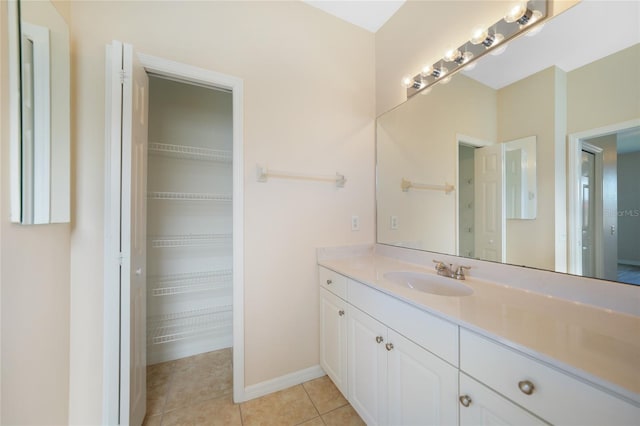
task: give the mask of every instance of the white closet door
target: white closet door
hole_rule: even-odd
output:
[[[495,144],[474,150],[476,182],[475,191],[476,208],[475,213],[475,242],[476,246],[475,253],[479,259],[506,262],[506,230],[504,192],[504,144]]]
[[[146,407],[146,209],[148,79],[144,69],[137,59],[132,46],[113,41],[111,54],[113,59],[112,80],[120,82],[122,86],[121,111],[121,121],[115,120],[112,124],[112,135],[121,134],[122,159],[121,168],[121,284],[121,331],[120,424],[141,425],[144,419]],[[117,108],[117,104],[111,108]]]

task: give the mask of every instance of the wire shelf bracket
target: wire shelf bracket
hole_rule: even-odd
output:
[[[283,171],[271,170],[266,167],[261,165],[256,165],[256,176],[258,182],[267,182],[268,178],[275,178],[292,179],[316,181],[321,181],[334,182],[337,188],[342,188],[345,186],[346,180],[345,176],[336,172],[336,176],[318,175],[295,173]]]
[[[454,185],[448,184],[446,181],[444,185],[438,185],[419,183],[410,181],[404,178],[402,178],[401,184],[401,188],[403,192],[408,192],[410,188],[419,189],[434,190],[439,191],[443,191],[447,194],[452,193],[455,189]]]

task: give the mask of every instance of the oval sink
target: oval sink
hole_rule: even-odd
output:
[[[473,289],[454,279],[435,275],[417,272],[399,271],[393,271],[382,274],[384,278],[396,284],[419,291],[432,294],[444,296],[465,296],[473,293]]]

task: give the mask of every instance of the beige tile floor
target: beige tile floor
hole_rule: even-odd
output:
[[[327,376],[322,377],[266,396],[239,404],[234,404],[232,400],[232,355],[230,348],[147,367],[147,415],[143,426],[211,425],[230,426],[277,425],[334,426],[365,425]]]

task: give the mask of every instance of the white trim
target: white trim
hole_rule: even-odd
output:
[[[581,144],[581,140],[597,136],[603,136],[614,133],[629,128],[640,126],[640,119],[632,119],[632,120],[574,133],[568,135],[567,150],[568,156],[567,181],[567,203],[568,217],[567,230],[568,272],[574,274],[581,274],[575,271],[581,271],[581,258],[582,254],[581,241],[581,228],[580,221],[575,220],[580,214],[580,184],[581,162],[580,158]]]
[[[50,222],[50,173],[51,151],[51,106],[50,45],[49,28],[21,21],[21,39],[29,39],[33,44],[33,60],[31,72],[33,81],[33,111],[34,115],[33,126],[33,203],[31,207],[33,214],[33,220],[26,223],[42,224]],[[24,62],[21,57],[21,67]]]
[[[119,287],[120,265],[120,180],[121,156],[120,131],[111,132],[120,127],[122,92],[121,85],[117,77],[122,66],[121,57],[117,58],[118,53],[122,53],[122,44],[115,41],[106,46],[105,85],[105,159],[105,206],[104,279],[104,322],[103,326],[104,338],[103,381],[103,425],[118,425],[119,411],[120,321],[120,291]]]
[[[318,365],[294,372],[247,387],[244,390],[245,401],[263,396],[275,392],[303,383],[307,381],[322,377],[326,374],[319,364]]]

